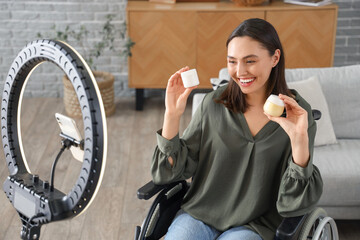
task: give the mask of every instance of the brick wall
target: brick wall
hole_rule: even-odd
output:
[[[22,0],[10,1],[2,0],[0,3],[0,78],[1,90],[9,68],[17,53],[29,42],[36,39],[38,32],[46,33],[55,24],[60,29],[64,29],[68,24],[77,29],[81,25],[85,25],[89,30],[93,29],[96,31],[89,33],[89,42],[96,42],[100,37],[97,33],[105,21],[106,15],[110,13],[116,15],[113,23],[118,25],[123,24],[126,18],[125,7],[126,9],[126,0],[74,0],[70,1],[52,0],[45,1],[35,0],[26,1]],[[360,0],[333,0],[339,7],[334,65],[338,66],[356,64],[360,64]],[[50,63],[44,63],[35,70],[26,89],[25,96],[43,96],[62,97],[63,86],[61,82],[62,72]],[[115,76],[115,96],[132,96],[135,90],[127,88],[127,61],[126,57],[119,57],[113,52],[106,52],[96,63],[97,69],[112,72]],[[78,47],[70,42],[76,49]]]
[[[332,0],[339,6],[338,13],[338,19],[336,41],[334,64],[335,66],[339,66],[356,64],[360,64],[360,0]]]
[[[68,25],[73,29],[79,29],[82,24],[89,30],[88,38],[89,46],[101,39],[99,32],[106,20],[106,15],[111,14],[115,15],[112,23],[117,26],[122,26],[126,19],[126,0],[74,0],[70,1],[58,0],[26,0],[7,1],[1,0],[0,3],[0,77],[1,91],[10,66],[18,53],[28,42],[38,39],[37,34],[50,35],[55,32],[51,28],[55,24],[57,29],[64,30]],[[26,88],[25,96],[30,96],[61,97],[63,94],[62,71],[50,63],[46,62],[35,69]],[[122,43],[117,39],[115,51],[106,51],[99,59],[94,61],[97,70],[108,71],[115,75],[115,95],[120,96],[133,95],[134,90],[127,88],[127,58],[123,56],[119,56],[116,52],[120,52]],[[74,42],[68,41],[72,46],[80,51],[81,48]]]

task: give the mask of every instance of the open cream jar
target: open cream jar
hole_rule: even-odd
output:
[[[271,94],[266,101],[263,108],[265,112],[266,113],[274,117],[277,117],[281,116],[284,110],[284,103],[277,95]]]
[[[181,77],[183,82],[184,87],[187,88],[193,87],[199,85],[199,80],[196,69],[192,69],[181,73]]]

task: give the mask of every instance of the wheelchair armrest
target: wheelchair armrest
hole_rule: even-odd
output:
[[[142,199],[147,200],[151,198],[162,190],[167,188],[170,189],[179,184],[179,183],[186,182],[183,180],[175,182],[169,184],[161,185],[157,185],[152,181],[149,182],[140,188],[138,189],[137,194],[138,199]]]
[[[152,181],[149,182],[140,188],[138,189],[137,193],[138,199],[142,199],[147,200],[154,196],[155,195],[167,186],[168,185],[157,185]]]
[[[304,216],[293,217],[285,218],[283,220],[277,229],[276,233],[275,240],[297,240],[300,233],[300,231],[304,223],[307,216],[308,215],[304,215]]]

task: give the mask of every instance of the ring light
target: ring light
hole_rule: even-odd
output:
[[[37,40],[26,45],[17,56],[11,66],[5,82],[2,99],[1,118],[1,133],[4,152],[10,175],[5,181],[3,187],[8,198],[18,212],[23,224],[21,235],[22,239],[38,239],[40,234],[40,228],[42,224],[65,219],[79,215],[86,210],[94,199],[102,181],[105,167],[107,151],[107,133],[105,113],[101,96],[95,79],[90,69],[82,57],[70,46],[63,42],[51,40]],[[32,72],[37,66],[46,61],[51,62],[61,68],[70,80],[76,92],[82,112],[82,118],[84,125],[84,140],[83,144],[84,158],[79,176],[71,191],[66,194],[56,189],[51,190],[48,182],[40,179],[38,175],[31,174],[24,154],[21,136],[20,125],[21,105],[25,86]]]

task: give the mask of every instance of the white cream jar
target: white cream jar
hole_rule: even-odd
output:
[[[199,80],[196,69],[192,69],[181,73],[181,77],[183,82],[184,87],[187,88],[193,87],[199,85]]]
[[[274,117],[278,117],[281,116],[284,110],[284,102],[276,95],[273,94],[269,96],[265,103],[263,108],[264,112]]]

